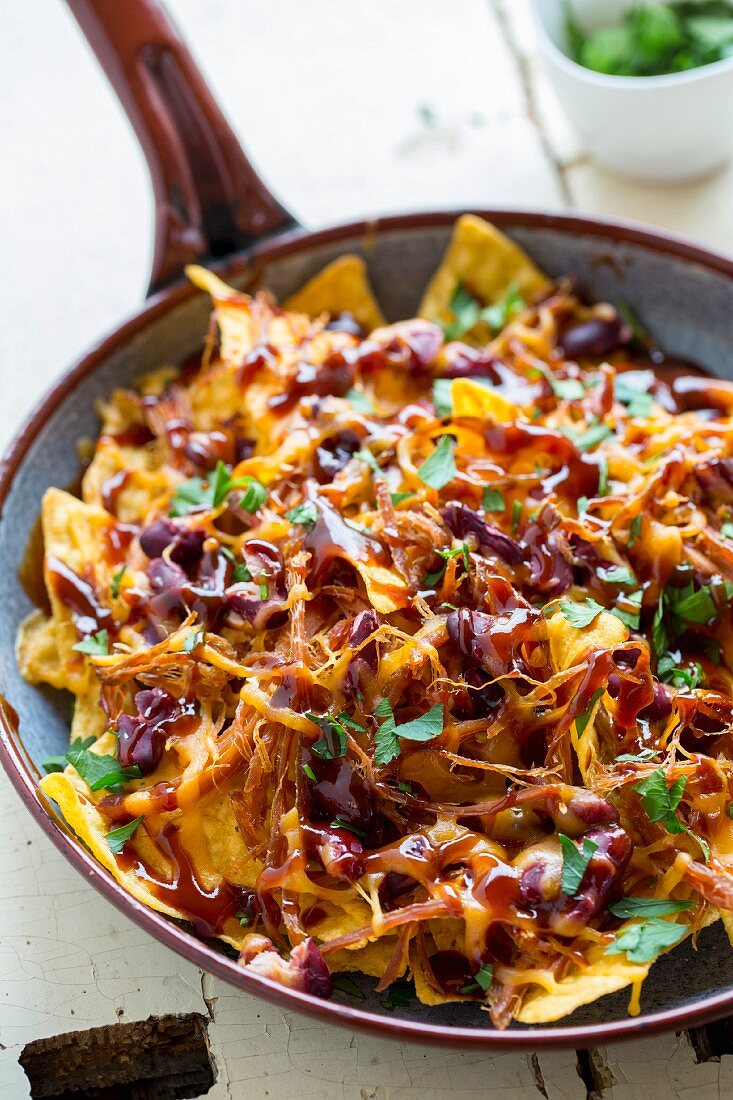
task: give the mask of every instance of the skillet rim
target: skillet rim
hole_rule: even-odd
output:
[[[498,1051],[537,1049],[582,1048],[704,1024],[720,1018],[733,1008],[733,988],[704,997],[690,1004],[606,1023],[553,1027],[548,1025],[522,1026],[502,1032],[489,1028],[452,1027],[381,1015],[295,991],[248,971],[182,927],[134,899],[95,860],[65,826],[38,788],[36,771],[25,752],[11,705],[0,696],[0,762],[31,815],[75,869],[118,909],[165,946],[172,949],[189,962],[245,991],[336,1025],[363,1029],[383,1037],[465,1049],[483,1047]],[[443,210],[373,217],[312,232],[299,228],[268,238],[241,252],[206,264],[223,278],[248,270],[260,262],[352,237],[374,238],[376,233],[447,226],[467,211],[487,219],[502,229],[523,228],[549,229],[627,242],[701,266],[733,280],[733,259],[673,234],[664,233],[633,222],[602,219],[571,213],[497,209],[493,210]],[[98,341],[68,369],[37,403],[12,439],[0,465],[0,524],[11,483],[40,431],[75,385],[157,318],[201,291],[182,279],[152,297],[118,327]]]

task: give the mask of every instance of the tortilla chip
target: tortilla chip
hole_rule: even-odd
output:
[[[450,243],[441,263],[425,291],[419,310],[419,316],[431,321],[439,320],[448,313],[451,299],[458,283],[464,284],[485,306],[504,299],[513,285],[526,301],[531,301],[549,289],[551,283],[519,246],[488,222],[472,214],[466,214],[457,220]]]
[[[105,839],[108,828],[104,819],[90,799],[86,785],[74,775],[72,768],[63,773],[53,773],[42,778],[39,785],[46,796],[57,803],[65,821],[91,853],[136,900],[161,913],[181,919],[183,914],[159,899],[151,891],[144,879],[138,877],[132,870],[126,871],[120,868]]]
[[[641,983],[647,976],[651,963],[642,964],[630,962],[622,955],[601,956],[582,972],[571,974],[556,983],[548,970],[542,973],[548,985],[545,989],[538,988],[526,997],[516,1015],[517,1021],[528,1024],[549,1023],[565,1017],[581,1006],[595,1001],[599,998],[635,983]]]
[[[473,418],[489,420],[499,424],[512,423],[521,417],[521,408],[490,387],[468,379],[455,379],[451,386],[451,395],[454,418]]]
[[[378,565],[354,561],[353,563],[363,579],[369,600],[376,611],[381,614],[387,614],[408,606],[410,599],[410,593],[403,580],[394,570]]]
[[[612,650],[623,644],[629,637],[629,630],[616,616],[604,611],[599,614],[588,627],[580,628],[571,625],[559,610],[546,619],[552,660],[556,670],[568,669],[579,663],[589,653],[595,650]]]
[[[286,309],[302,313],[313,318],[325,313],[332,316],[347,312],[352,314],[360,324],[369,332],[387,323],[375,298],[369,282],[365,262],[359,257],[350,253],[332,261],[283,304]]]

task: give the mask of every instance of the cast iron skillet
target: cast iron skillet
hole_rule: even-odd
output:
[[[386,1009],[365,979],[363,999],[338,993],[329,1003],[285,989],[239,967],[219,949],[194,937],[185,927],[147,909],[124,892],[70,834],[38,790],[39,761],[63,750],[68,738],[68,707],[55,692],[27,686],[16,670],[12,641],[19,623],[32,607],[15,571],[26,555],[42,493],[50,486],[72,484],[78,472],[75,444],[79,437],[96,435],[95,399],[164,362],[180,362],[200,347],[210,311],[207,298],[180,281],[182,265],[195,259],[210,263],[223,277],[243,287],[264,284],[283,297],[333,258],[346,250],[364,255],[381,304],[391,320],[412,316],[425,283],[439,262],[458,211],[379,218],[312,233],[301,229],[265,188],[242,152],[177,33],[154,0],[68,0],[127,111],[149,162],[156,202],[155,256],[147,305],[71,367],[19,431],[5,459],[0,477],[0,694],[0,759],[31,813],[68,859],[118,908],[179,954],[244,990],[335,1023],[367,1028],[395,1038],[503,1048],[595,1045],[645,1032],[691,1026],[733,1011],[733,955],[719,925],[704,931],[696,954],[686,945],[659,960],[644,988],[642,1016],[626,1016],[627,993],[607,997],[555,1025],[494,1030],[475,1005]],[[478,210],[522,244],[550,275],[573,274],[591,299],[628,300],[670,355],[691,359],[712,373],[733,378],[733,262],[677,239],[640,228],[566,215]]]

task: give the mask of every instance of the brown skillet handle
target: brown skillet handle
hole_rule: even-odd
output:
[[[146,156],[152,180],[155,203],[155,246],[149,294],[181,275],[185,263],[230,254],[275,231],[297,225],[293,217],[271,195],[243,153],[232,130],[212,96],[181,37],[157,0],[66,0],[81,27],[127,113]]]

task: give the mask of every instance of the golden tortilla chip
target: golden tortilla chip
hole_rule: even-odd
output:
[[[581,973],[571,974],[559,981],[554,980],[549,970],[539,971],[545,988],[538,987],[526,997],[516,1015],[518,1021],[529,1024],[548,1023],[565,1017],[583,1005],[591,1003],[601,997],[636,983],[644,982],[652,963],[643,964],[630,962],[622,955],[602,955]]]
[[[286,309],[302,313],[313,318],[325,313],[333,316],[345,312],[351,313],[361,325],[369,331],[384,325],[386,321],[375,298],[369,282],[366,266],[363,260],[355,255],[344,255],[333,261],[324,268],[284,303]]]
[[[473,418],[490,420],[498,424],[512,423],[522,416],[521,408],[490,387],[468,379],[455,379],[451,386],[451,397],[454,418]]]
[[[441,263],[426,289],[419,308],[419,316],[431,321],[442,319],[449,310],[450,302],[458,283],[462,284],[485,305],[502,300],[514,285],[526,301],[530,301],[549,289],[550,282],[520,247],[491,224],[472,214],[466,214],[457,220],[450,243]]]

